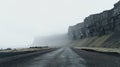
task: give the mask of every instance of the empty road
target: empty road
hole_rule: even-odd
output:
[[[9,62],[1,64],[0,63],[0,67],[120,67],[120,56],[115,56],[99,53],[93,52],[81,50],[75,49],[73,50],[69,48],[62,48],[45,54],[44,54],[31,57],[28,57],[21,59],[16,60]]]

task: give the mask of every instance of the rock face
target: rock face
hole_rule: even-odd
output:
[[[74,26],[70,26],[69,29],[69,33],[68,33],[70,37],[70,39],[74,39],[74,40],[82,38],[86,36],[85,34],[85,30],[84,25],[83,23],[80,23]]]
[[[97,36],[101,36],[107,34],[109,34],[113,32],[120,32],[120,0],[119,2],[115,4],[113,9],[105,11],[101,13],[92,15],[89,16],[84,19],[84,22],[80,23],[76,24],[78,25],[71,26],[69,27],[68,34],[70,38],[70,39],[75,40],[81,39],[83,38]]]

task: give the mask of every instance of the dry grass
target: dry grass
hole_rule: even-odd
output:
[[[77,48],[77,49],[91,49],[91,50],[95,50],[95,51],[101,51],[101,52],[117,52],[117,53],[120,53],[120,48],[104,48],[103,46],[104,46],[104,44],[114,33],[112,33],[108,35],[104,35],[99,37],[96,36],[97,37],[85,38],[85,39],[77,40],[77,41],[73,41],[73,43],[72,43],[73,47]],[[113,43],[111,46],[108,45],[108,47],[112,47],[112,46],[115,46],[115,43],[117,43],[117,42]],[[120,45],[120,43],[117,44]],[[111,44],[111,43],[108,43]],[[117,46],[116,47],[117,47]]]
[[[19,52],[32,51],[41,50],[43,49],[37,48],[20,48],[22,49],[18,49],[6,50],[1,50],[0,52]],[[44,49],[45,49],[45,48],[44,47]]]
[[[72,45],[78,47],[84,46],[91,47],[102,47],[104,42],[110,38],[113,34],[108,34],[110,35],[106,35],[99,37],[98,36],[86,38],[84,39],[76,40],[72,42]]]
[[[99,48],[87,47],[75,47],[73,48],[82,49],[89,49],[102,52],[116,52],[120,54],[120,49],[116,48]]]

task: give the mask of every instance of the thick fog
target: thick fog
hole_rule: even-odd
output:
[[[58,35],[44,36],[40,37],[42,36],[38,37],[37,36],[34,40],[32,44],[34,46],[44,46],[55,47],[59,47],[72,46],[70,45],[71,41],[68,36],[67,34],[60,34]]]
[[[43,36],[47,36],[57,34],[62,34],[67,33],[68,26],[73,25],[77,23],[82,22],[84,18],[91,14],[93,14],[101,12],[104,10],[107,10],[112,8],[114,3],[115,3],[119,0],[0,0],[0,46],[1,48],[14,47],[26,47],[31,45],[37,37]]]

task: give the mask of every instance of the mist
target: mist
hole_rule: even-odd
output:
[[[63,47],[70,46],[70,44],[71,40],[69,38],[67,34],[60,34],[58,35],[44,36],[35,38],[32,44],[34,46],[42,46],[55,47]]]
[[[86,17],[91,14],[93,14],[101,12],[104,10],[113,8],[113,4],[120,0],[89,0],[91,1],[85,0],[0,0],[0,47],[3,48],[9,48],[7,47],[16,48],[20,47],[19,48],[31,46],[34,44],[38,43],[37,42],[35,43],[36,39],[37,38],[41,38],[39,39],[41,42],[42,38],[43,40],[47,40],[49,41],[53,37],[53,40],[57,37],[59,41],[59,37],[56,36],[54,37],[53,36],[56,35],[60,36],[63,34],[66,34],[70,25],[74,25],[74,24],[82,22],[84,19]],[[53,43],[55,41],[52,41],[51,42],[51,47]],[[65,40],[63,39],[65,41],[66,40],[67,41],[66,37]],[[56,43],[60,43],[61,42],[56,42]],[[62,34],[61,35],[57,35],[60,34]],[[46,37],[47,36],[49,37]],[[39,44],[40,45],[40,42]],[[59,44],[58,45],[59,47]]]

